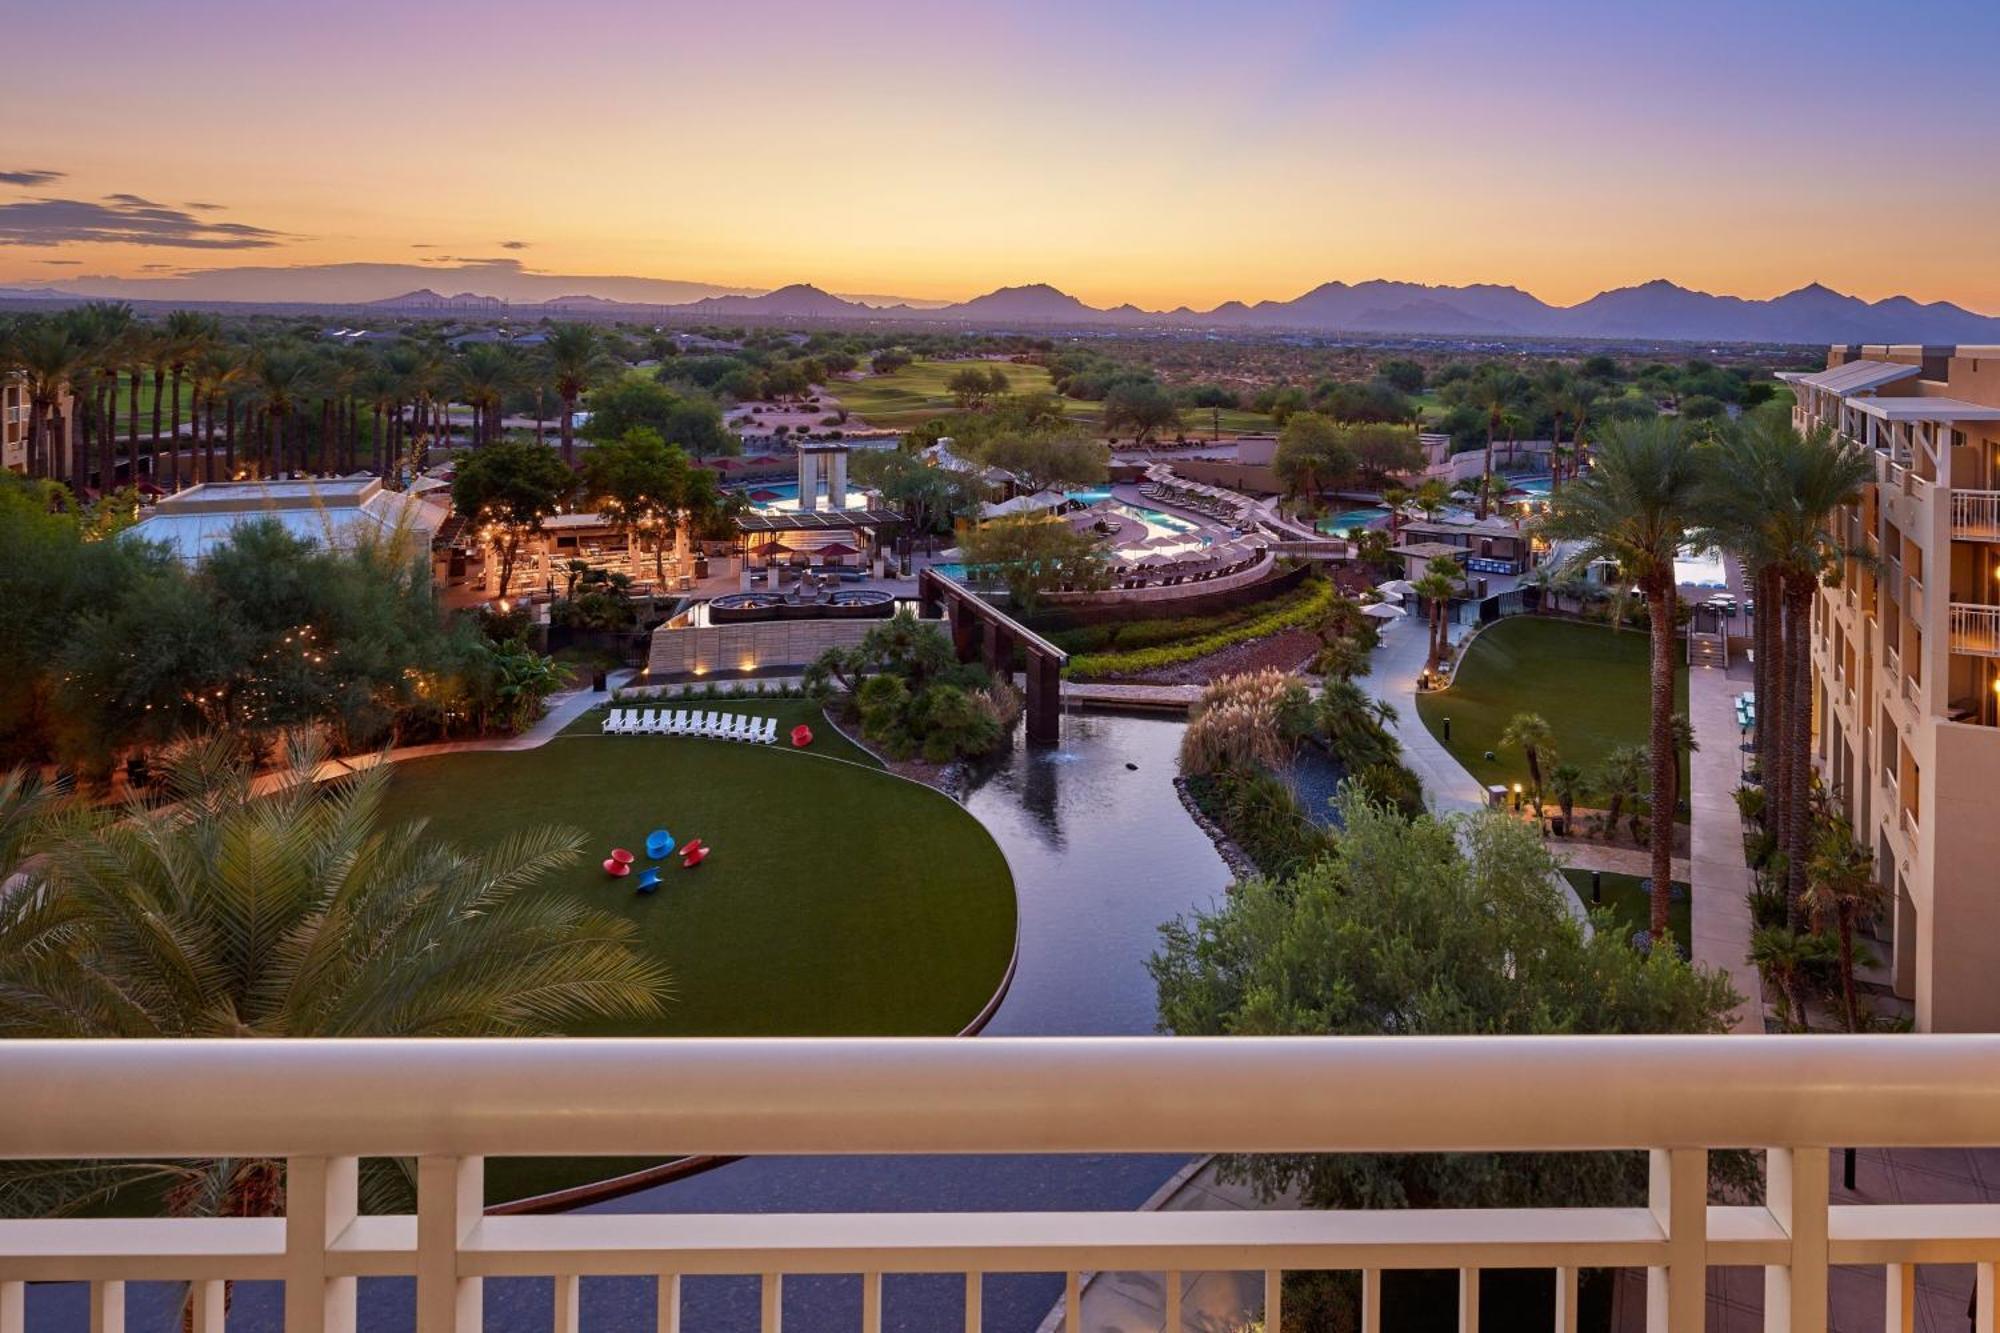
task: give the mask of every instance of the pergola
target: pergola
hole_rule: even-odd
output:
[[[849,551],[873,554],[882,547],[883,533],[905,522],[902,513],[892,510],[852,509],[848,510],[777,510],[745,513],[736,517],[737,555],[746,562],[771,543],[781,543],[785,553],[810,556],[817,550],[845,545]]]

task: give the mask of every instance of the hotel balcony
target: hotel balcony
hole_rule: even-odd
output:
[[[2000,490],[1971,490],[1954,488],[1951,498],[1952,535],[1954,539],[1975,541],[2000,542]]]
[[[284,1158],[287,1168],[284,1218],[0,1220],[0,1330],[19,1333],[26,1282],[88,1283],[92,1333],[121,1333],[128,1281],[190,1283],[193,1329],[222,1333],[226,1281],[279,1281],[289,1333],[344,1333],[357,1327],[357,1278],[414,1276],[417,1333],[460,1333],[482,1326],[485,1278],[553,1278],[556,1333],[578,1333],[585,1280],[637,1275],[659,1303],[644,1325],[679,1330],[683,1278],[739,1274],[758,1283],[761,1333],[781,1333],[788,1276],[854,1275],[859,1295],[841,1327],[876,1333],[884,1326],[884,1274],[947,1274],[963,1287],[963,1328],[981,1333],[984,1275],[1058,1275],[1066,1328],[1080,1329],[1084,1273],[1165,1274],[1155,1328],[1214,1327],[1182,1304],[1182,1274],[1251,1273],[1262,1300],[1228,1327],[1287,1328],[1282,1281],[1287,1270],[1354,1270],[1366,1331],[1400,1326],[1381,1279],[1390,1270],[1456,1271],[1461,1328],[1477,1330],[1482,1272],[1541,1269],[1552,1288],[1555,1330],[1576,1329],[1579,1269],[1645,1270],[1644,1326],[1659,1333],[1701,1330],[1711,1267],[1761,1268],[1766,1330],[1827,1329],[1830,1264],[1883,1271],[1887,1328],[1911,1328],[1916,1264],[1975,1265],[1982,1327],[1991,1328],[2000,1206],[1981,1204],[1830,1205],[1831,1148],[1959,1148],[2000,1139],[2000,1037],[1901,1036],[573,1041],[48,1042],[0,1044],[9,1093],[0,1102],[0,1152],[29,1159]],[[487,1157],[849,1154],[1507,1152],[1648,1152],[1651,1182],[1643,1205],[1602,1208],[787,1214],[482,1213]],[[415,1213],[382,1217],[357,1210],[360,1157],[415,1159]],[[1742,1200],[1709,1201],[1709,1153],[1737,1147],[1763,1150],[1764,1181]]]
[[[2000,606],[1967,604],[1954,602],[1950,605],[1949,634],[1950,651],[1974,656],[2000,657]]]

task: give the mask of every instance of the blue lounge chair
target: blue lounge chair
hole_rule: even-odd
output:
[[[675,846],[675,840],[667,830],[659,829],[649,834],[646,841],[646,851],[649,858],[656,861],[664,859],[671,854]]]
[[[635,892],[642,894],[650,894],[656,892],[660,883],[660,870],[656,867],[649,867],[640,875],[635,884]]]

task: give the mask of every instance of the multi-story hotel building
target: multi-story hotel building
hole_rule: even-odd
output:
[[[25,378],[17,373],[0,371],[0,468],[12,471],[25,471],[29,425],[29,402]]]
[[[2000,1032],[2000,347],[1835,346],[1824,371],[1792,377],[1801,429],[1824,423],[1872,453],[1876,478],[1843,517],[1839,536],[1864,558],[1849,559],[1839,586],[1822,589],[1815,607],[1812,652],[1816,762],[1834,798],[1875,853],[1882,882],[1891,894],[1892,982],[1898,994],[1914,1001],[1920,1030]]]

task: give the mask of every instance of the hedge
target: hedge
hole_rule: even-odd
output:
[[[1166,644],[1129,651],[1090,653],[1071,656],[1063,674],[1074,679],[1130,675],[1187,662],[1219,651],[1236,644],[1316,622],[1328,612],[1337,594],[1334,585],[1328,580],[1314,580],[1295,600],[1279,601],[1253,617],[1222,628]]]

